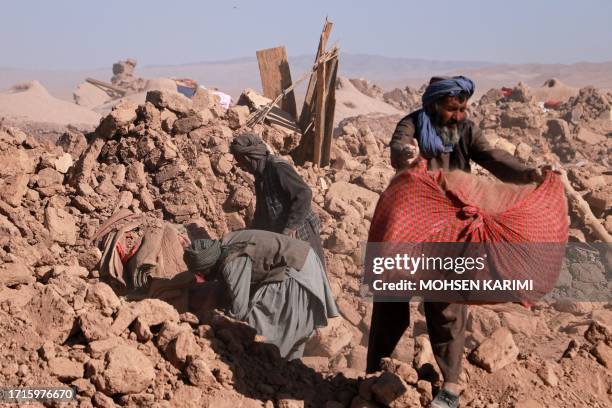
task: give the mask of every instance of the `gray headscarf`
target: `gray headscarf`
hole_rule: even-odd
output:
[[[222,249],[221,242],[217,240],[205,239],[199,239],[192,242],[191,246],[184,251],[184,260],[188,268],[192,272],[200,272],[208,270],[214,266],[222,255]]]

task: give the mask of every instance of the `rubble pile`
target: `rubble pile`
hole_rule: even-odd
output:
[[[101,252],[90,243],[98,227],[121,207],[179,224],[195,223],[212,238],[248,225],[254,211],[253,178],[235,166],[228,146],[234,134],[244,131],[250,108],[240,104],[224,110],[202,89],[191,99],[174,92],[150,91],[141,105],[125,100],[114,107],[91,135],[69,130],[54,144],[40,142],[16,128],[4,127],[0,130],[0,294],[0,347],[6,357],[0,364],[0,379],[4,385],[74,385],[79,407],[146,406],[343,407],[426,406],[441,380],[427,336],[422,305],[410,304],[412,324],[391,358],[384,360],[379,373],[364,376],[372,304],[360,284],[363,246],[378,197],[394,174],[389,162],[389,138],[400,116],[366,115],[343,120],[336,130],[329,168],[306,165],[296,169],[313,190],[313,208],[320,217],[329,279],[342,316],[315,332],[301,361],[283,362],[275,348],[262,342],[250,328],[215,311],[205,318],[179,312],[161,300],[126,301],[100,280],[97,265]],[[609,304],[560,302],[528,309],[515,305],[471,306],[463,381],[471,383],[462,399],[467,407],[484,407],[496,402],[518,406],[538,394],[539,403],[563,394],[562,406],[592,405],[605,400],[612,383],[610,368],[612,313]],[[610,176],[597,160],[609,146],[609,133],[599,133],[605,124],[593,122],[588,115],[576,125],[563,119],[564,111],[544,111],[531,99],[527,88],[520,84],[510,99],[492,90],[471,108],[473,117],[495,145],[534,165],[544,164],[546,154],[556,155],[610,233]],[[300,136],[272,125],[254,126],[275,153],[288,159]],[[571,269],[564,272],[575,277],[606,277],[601,264],[592,272]],[[574,235],[587,242],[593,239],[574,216]],[[577,136],[586,128],[604,140],[592,145]],[[576,378],[582,374],[601,378],[599,386]],[[571,100],[589,112],[590,99]],[[577,380],[584,386],[575,393]]]
[[[137,64],[137,60],[130,58],[114,63],[112,68],[113,74],[111,81],[112,84],[121,88],[134,92],[140,92],[145,90],[147,81],[134,75],[134,70]]]

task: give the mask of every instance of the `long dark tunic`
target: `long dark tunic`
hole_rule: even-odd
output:
[[[460,170],[471,172],[470,159],[488,170],[499,179],[506,182],[525,183],[529,182],[529,174],[534,170],[523,164],[514,157],[504,150],[492,148],[478,127],[470,120],[465,120],[459,126],[461,136],[458,144],[451,153],[445,153],[428,160],[429,169]],[[397,125],[390,143],[392,167],[398,169],[400,165],[399,161],[402,151],[409,146],[414,138],[420,143],[416,134],[416,117],[419,111],[415,111],[403,118]]]
[[[325,258],[319,234],[320,221],[311,209],[312,191],[290,164],[281,158],[271,155],[266,158],[265,166],[261,172],[255,172],[255,179],[256,207],[251,229],[258,229],[281,233],[286,229],[296,230],[296,238],[309,242],[323,263]]]

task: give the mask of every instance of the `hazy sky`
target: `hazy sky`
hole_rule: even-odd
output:
[[[120,0],[26,0],[6,1],[2,5],[0,29],[0,67],[54,69],[107,67],[118,59],[133,57],[142,65],[168,65],[254,56],[257,49],[285,45],[290,55],[313,54],[325,16],[334,22],[332,37],[344,52],[374,54],[386,56],[446,60],[471,60],[516,63],[533,62],[552,63],[612,61],[612,0],[512,0],[438,0],[434,1],[384,0],[284,0],[202,0],[198,1]]]

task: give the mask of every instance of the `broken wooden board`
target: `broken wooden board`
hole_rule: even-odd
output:
[[[322,147],[325,137],[325,117],[327,110],[325,107],[326,103],[326,80],[325,68],[328,63],[323,63],[318,65],[316,70],[311,75],[298,124],[303,134],[298,151],[296,153],[296,161],[300,163],[311,161],[315,164],[321,165],[321,159]],[[317,64],[326,50],[327,44],[333,24],[326,19],[320,38],[315,60],[315,64]]]
[[[291,86],[292,82],[287,55],[285,47],[282,46],[273,48],[256,51],[258,61],[264,96],[274,99],[283,92],[283,90]],[[293,116],[294,120],[297,118],[297,112],[294,92],[290,91],[280,102],[280,108]]]
[[[338,56],[326,63],[326,87],[324,131],[324,136],[322,141],[320,166],[326,166],[330,164],[331,149],[334,121],[334,117],[336,101],[335,97],[336,83],[338,68]]]

